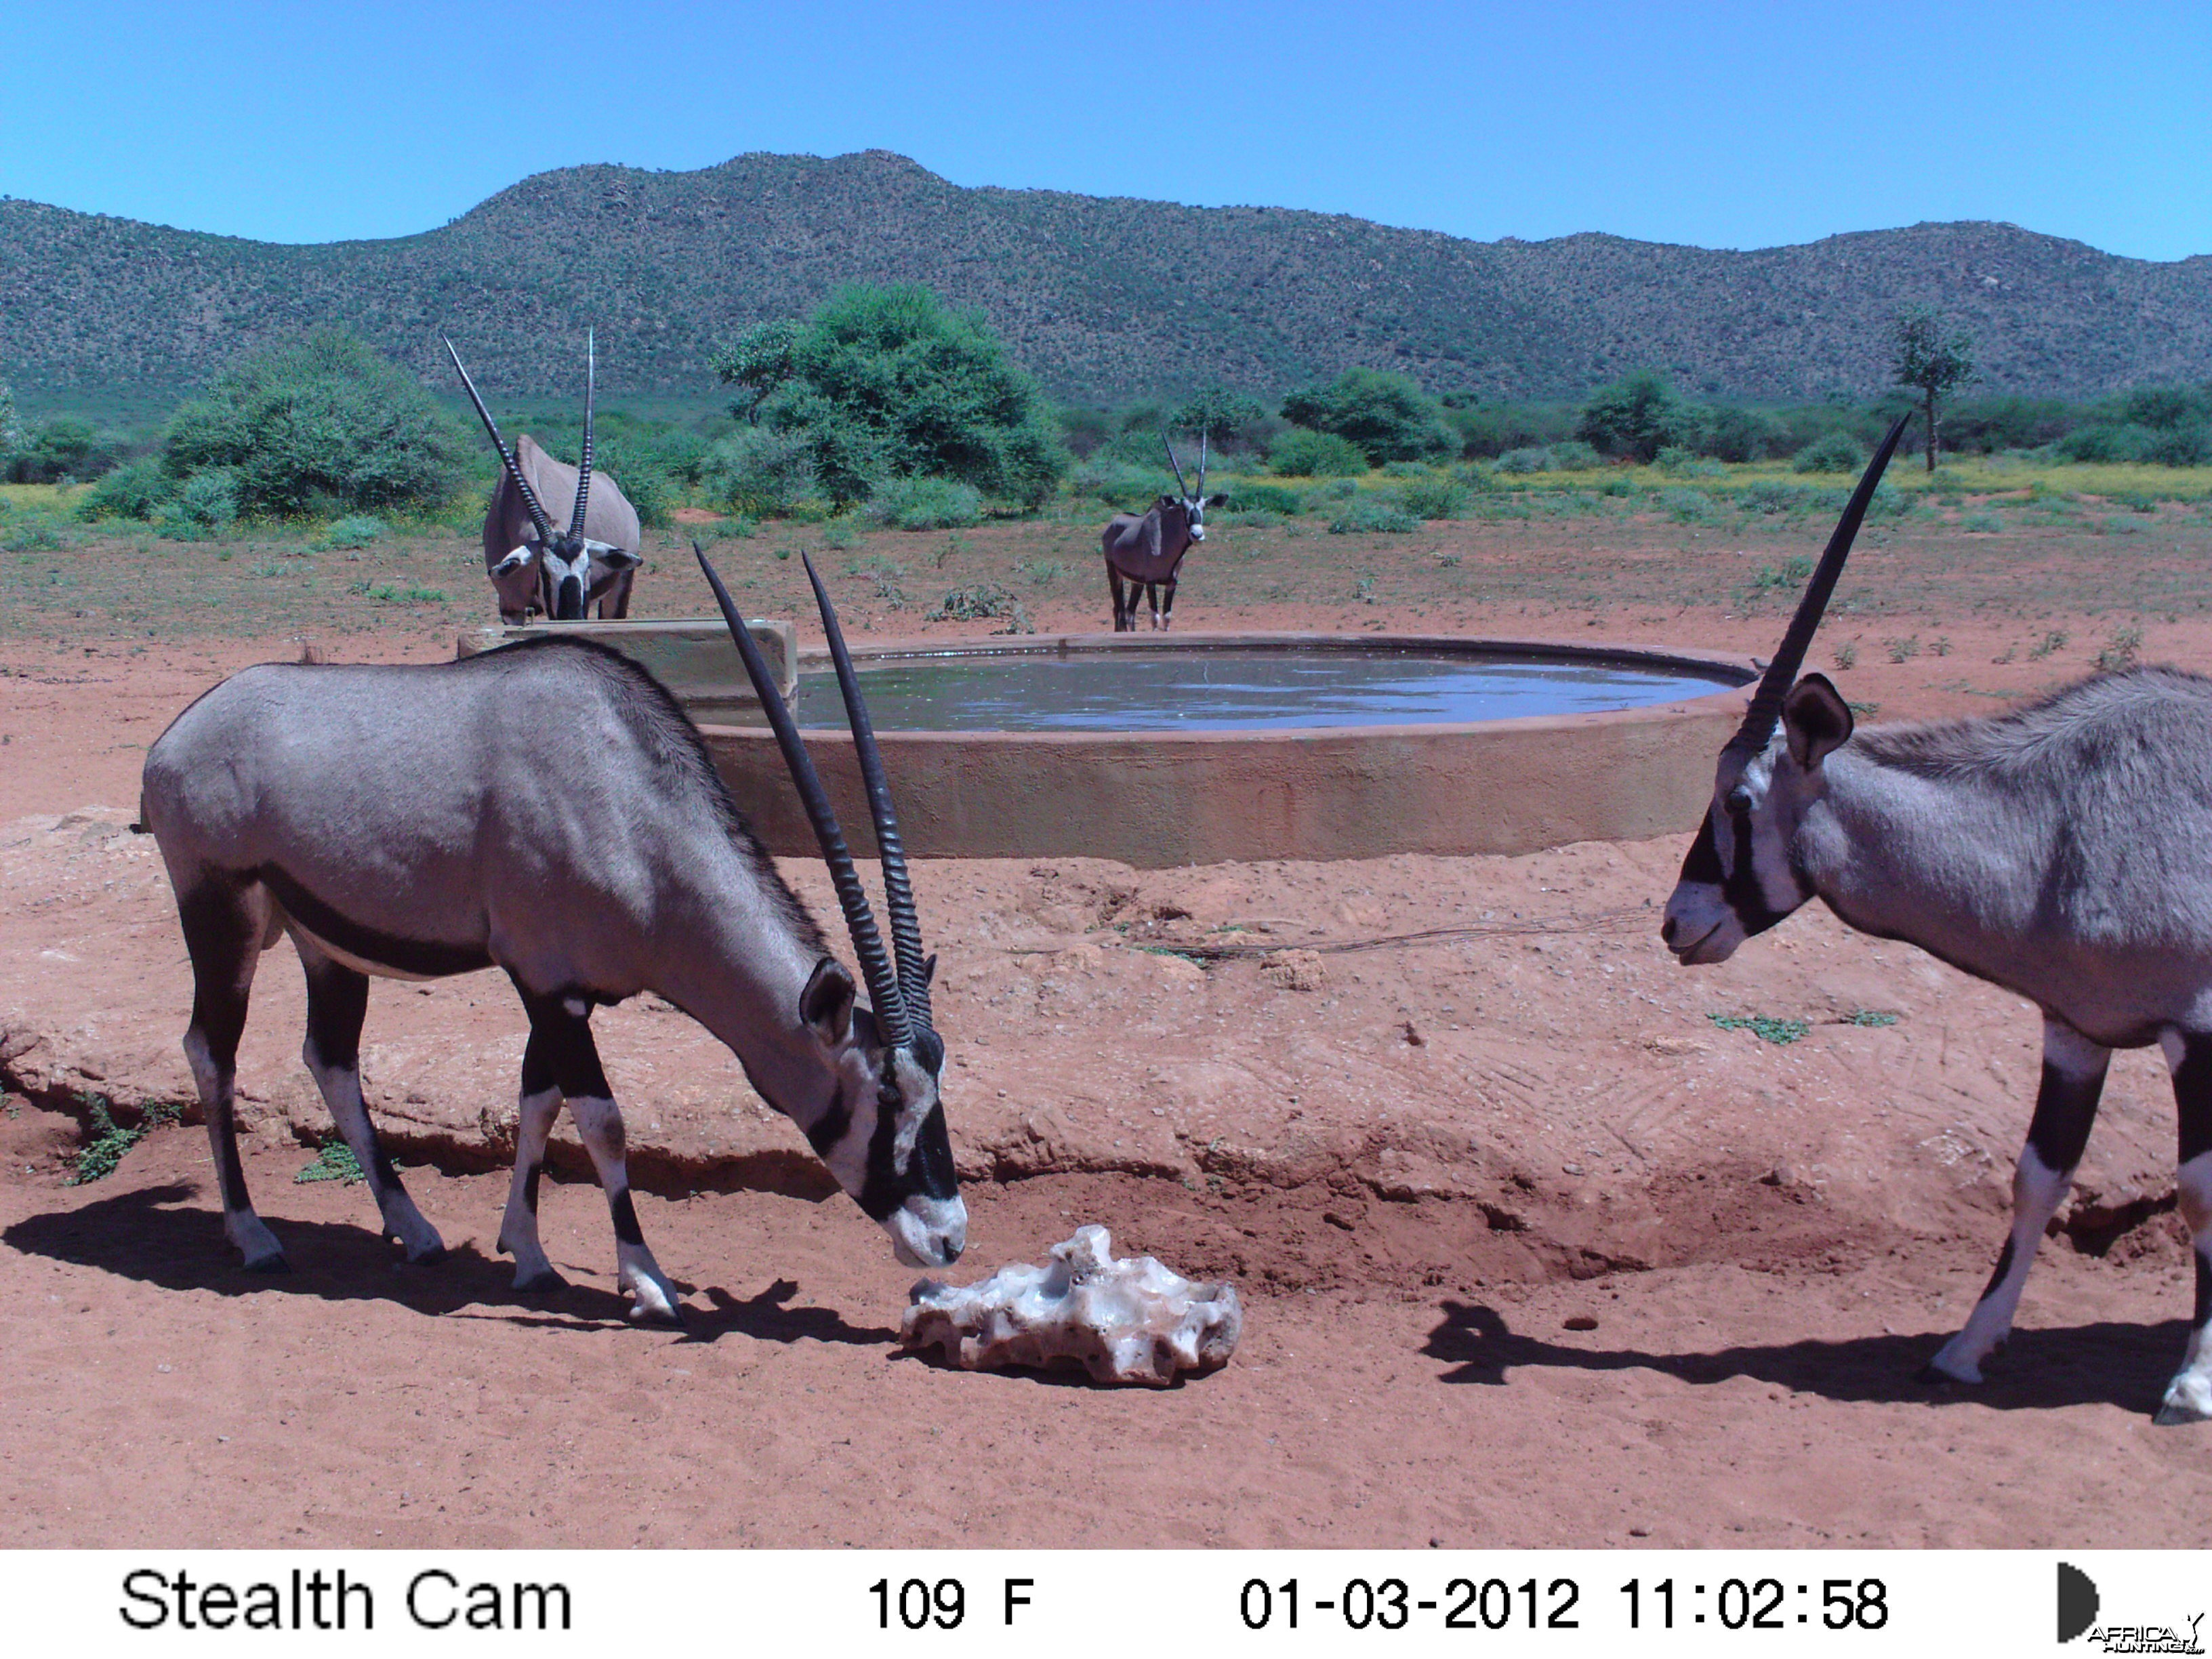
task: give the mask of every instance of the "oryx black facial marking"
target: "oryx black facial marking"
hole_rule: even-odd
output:
[[[854,1011],[854,981],[753,836],[680,707],[646,672],[611,650],[574,640],[538,640],[434,666],[263,666],[237,674],[194,702],[149,750],[141,799],[175,889],[195,982],[185,1049],[205,1109],[227,1233],[250,1267],[281,1268],[283,1252],[248,1200],[231,1119],[236,1053],[259,953],[289,933],[307,975],[309,1014],[303,1057],[410,1261],[433,1261],[443,1248],[382,1153],[361,1094],[358,1056],[368,975],[428,975],[494,963],[510,975],[532,1022],[520,1077],[514,1177],[497,1242],[515,1257],[518,1289],[559,1285],[537,1236],[543,1164],[553,1121],[566,1109],[599,1174],[616,1233],[619,1282],[640,1315],[673,1316],[677,1294],[643,1244],[627,1173],[626,1133],[588,1025],[592,1009],[650,989],[704,1024],[731,1048],[764,1100],[803,1126],[841,1103],[850,1121],[823,1155],[850,1194],[878,1202],[886,1178],[867,1166],[878,1125],[890,1125],[893,1208],[881,1218],[902,1260],[938,1266],[957,1257],[966,1233],[933,1070],[943,1058],[929,1024],[926,963],[878,760],[869,750],[898,957],[919,964],[908,999],[872,924],[853,929],[874,1007]],[[858,888],[848,854],[832,863],[842,901]],[[515,710],[560,710],[561,720],[515,719]],[[884,1077],[895,1082],[896,1106],[878,1099]]]
[[[2083,1156],[2114,1047],[2160,1042],[2172,1069],[2180,1130],[2177,1189],[2203,1274],[2212,1256],[2212,1033],[2202,1029],[2212,999],[2212,682],[2148,667],[2093,678],[2006,715],[1951,724],[1856,731],[1850,706],[1823,677],[1798,672],[1857,524],[1904,427],[1899,421],[1862,479],[1736,735],[1719,758],[1713,799],[1668,905],[1662,937],[1684,963],[1718,962],[1812,896],[1860,932],[1913,942],[1953,966],[2028,998],[2045,1011],[2044,1065],[2033,1120],[2014,1172],[2013,1223],[1988,1285],[1962,1329],[1930,1361],[1928,1376],[1970,1383],[2009,1328],[2037,1248]],[[2155,1414],[2160,1424],[2212,1419],[2212,1346],[2201,1291],[2189,1348]]]

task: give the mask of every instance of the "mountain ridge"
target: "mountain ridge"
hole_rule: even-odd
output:
[[[450,331],[486,390],[532,395],[568,386],[584,323],[598,327],[604,384],[611,393],[710,398],[714,348],[756,321],[805,313],[842,280],[920,281],[984,313],[1022,362],[1060,397],[1109,399],[1217,382],[1273,394],[1357,364],[1405,369],[1434,390],[1495,398],[1573,397],[1634,367],[1660,366],[1693,393],[1773,400],[1869,396],[1887,380],[1887,326],[1901,304],[1937,304],[1976,337],[1985,390],[2085,397],[2142,382],[2212,380],[2212,256],[2145,262],[1996,222],[1929,222],[1767,249],[1719,251],[1585,232],[1539,241],[1477,241],[1294,208],[1195,206],[1052,191],[956,186],[902,155],[866,151],[828,159],[754,152],[689,173],[592,164],[526,176],[441,227],[400,237],[295,246],[189,231],[23,201],[0,201],[0,374],[29,392],[198,384],[240,350],[321,321],[343,321],[436,385],[445,377],[438,336]]]

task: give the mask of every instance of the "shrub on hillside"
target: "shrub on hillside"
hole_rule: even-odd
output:
[[[1810,442],[1796,452],[1792,460],[1793,470],[1801,473],[1829,473],[1856,472],[1863,469],[1869,458],[1867,451],[1853,435],[1837,430]]]
[[[248,354],[223,372],[204,394],[177,410],[164,440],[164,462],[173,476],[188,478],[210,468],[226,471],[239,510],[272,514],[435,507],[453,495],[466,450],[463,431],[421,384],[360,339],[337,327],[323,327],[301,337]]]
[[[1268,448],[1268,470],[1280,476],[1324,477],[1349,477],[1364,474],[1370,466],[1366,453],[1358,445],[1340,435],[1295,426],[1278,435]]]
[[[973,486],[942,478],[921,477],[890,480],[878,484],[867,502],[866,514],[877,522],[901,530],[922,531],[964,527],[978,524],[982,517],[982,496]]]
[[[1345,438],[1358,446],[1370,464],[1449,457],[1462,453],[1462,440],[1446,418],[1443,405],[1406,376],[1369,368],[1353,368],[1328,384],[1296,392],[1283,398],[1282,415],[1294,425]]]
[[[130,441],[121,434],[97,431],[89,422],[74,416],[61,415],[17,433],[16,439],[0,457],[0,479],[18,483],[51,483],[88,481],[103,476],[118,464]]]

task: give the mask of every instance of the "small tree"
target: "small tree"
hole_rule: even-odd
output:
[[[3,381],[0,381],[0,452],[11,452],[21,445],[22,436],[18,421],[12,389]]]
[[[1460,452],[1460,436],[1445,418],[1443,405],[1405,375],[1369,368],[1353,368],[1328,384],[1296,392],[1283,399],[1283,417],[1297,426],[1340,436],[1358,446],[1371,464],[1446,457]]]
[[[179,408],[164,439],[164,465],[180,480],[211,471],[223,472],[239,511],[281,514],[441,506],[456,488],[464,456],[472,453],[456,422],[418,381],[356,337],[334,325],[248,354],[225,370],[204,395]]]
[[[745,394],[730,404],[731,412],[750,422],[757,422],[762,404],[792,376],[792,352],[799,325],[787,319],[757,325],[721,353],[714,365],[722,382],[741,387]]]
[[[1010,361],[979,313],[951,311],[927,287],[855,284],[839,289],[804,324],[764,325],[746,336],[716,364],[726,382],[764,389],[750,405],[762,423],[804,438],[815,478],[840,503],[866,499],[881,480],[921,477],[947,477],[1032,507],[1042,501],[1073,465],[1035,382]]]
[[[1914,305],[1899,313],[1893,327],[1893,378],[1896,384],[1917,389],[1922,394],[1926,434],[1926,466],[1930,474],[1935,471],[1939,445],[1938,400],[1976,376],[1970,337],[1960,331],[1946,333],[1944,319],[1933,307]]]
[[[1241,435],[1267,420],[1267,410],[1258,400],[1249,395],[1215,386],[1195,394],[1174,411],[1170,422],[1175,428],[1186,431],[1210,433],[1217,447],[1224,440]]]
[[[1639,369],[1593,392],[1583,408],[1577,434],[1601,452],[1648,463],[1656,458],[1661,449],[1676,442],[1692,414],[1677,397],[1665,375],[1654,368]]]

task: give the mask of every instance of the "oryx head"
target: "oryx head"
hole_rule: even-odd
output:
[[[587,381],[583,441],[575,496],[568,530],[556,532],[526,474],[506,444],[449,339],[444,343],[533,526],[533,533],[489,568],[495,580],[529,568],[537,574],[541,610],[552,620],[582,620],[597,592],[621,572],[641,563],[637,553],[584,535],[593,459],[593,410],[595,389],[595,340],[587,331]]]
[[[1164,518],[1181,513],[1187,524],[1189,541],[1194,544],[1205,541],[1203,514],[1206,505],[1220,505],[1225,497],[1218,494],[1209,499],[1206,494],[1208,433],[1202,427],[1198,471],[1198,488],[1194,494],[1189,489],[1164,428],[1162,432],[1163,443],[1178,485],[1179,495],[1161,495],[1158,505]]]
[[[773,729],[829,866],[869,994],[870,1007],[857,1007],[852,975],[832,957],[820,960],[801,994],[797,1016],[823,1048],[835,1080],[833,1098],[805,1127],[811,1143],[848,1194],[890,1234],[898,1259],[910,1266],[939,1266],[957,1260],[965,1245],[966,1212],[958,1190],[939,1085],[945,1049],[932,1023],[930,992],[936,959],[924,953],[903,849],[872,729],[833,606],[809,559],[806,562],[841,687],[877,834],[892,944],[887,953],[842,832],[774,678],[720,577],[695,542],[695,550]]]
[[[1814,888],[1791,854],[1804,815],[1826,790],[1822,762],[1850,736],[1854,724],[1849,707],[1826,676],[1796,676],[1879,479],[1901,438],[1909,415],[1895,422],[1861,478],[1809,581],[1784,638],[1760,681],[1741,727],[1721,752],[1713,798],[1665,909],[1662,939],[1684,965],[1723,962],[1747,939],[1773,927],[1814,896]]]

